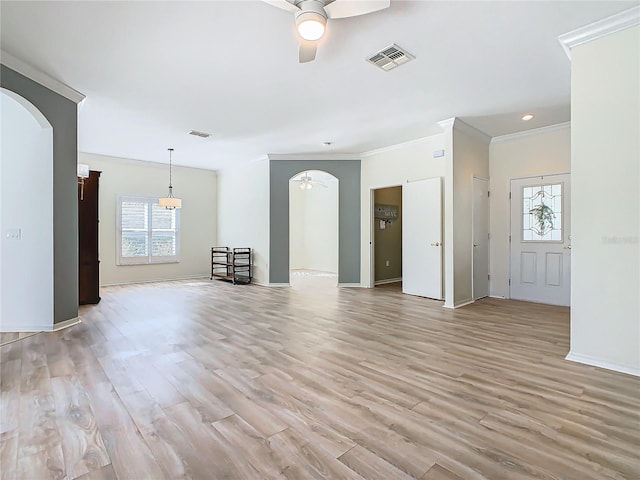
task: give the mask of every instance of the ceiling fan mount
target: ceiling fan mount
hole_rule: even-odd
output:
[[[324,36],[327,20],[351,17],[370,13],[387,8],[390,4],[390,0],[269,0],[263,0],[264,2],[294,14],[297,31],[300,37],[299,62],[304,63],[314,60],[316,55],[318,41]]]
[[[320,186],[324,188],[329,188],[324,182],[313,180],[309,173],[310,172],[304,172],[301,176],[292,179],[291,182],[298,183],[299,188],[302,190],[308,190],[312,189],[314,185]]]

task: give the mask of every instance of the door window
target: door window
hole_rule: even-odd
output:
[[[522,189],[522,241],[547,242],[559,242],[563,240],[562,231],[562,220],[563,186],[561,182],[555,184],[524,186]]]

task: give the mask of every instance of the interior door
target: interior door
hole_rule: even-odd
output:
[[[511,249],[510,296],[514,299],[565,306],[570,306],[570,236],[570,174],[515,179],[511,181]]]
[[[403,288],[403,293],[438,299],[442,299],[442,205],[441,178],[434,178],[402,184],[402,204],[403,208],[402,233],[403,258],[402,262]]]
[[[472,206],[473,228],[473,295],[474,300],[489,296],[489,211],[488,180],[473,177],[473,202]]]

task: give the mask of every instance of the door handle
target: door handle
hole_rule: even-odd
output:
[[[431,243],[431,246],[433,246],[437,247],[441,245],[440,242],[434,242],[436,243]]]
[[[473,244],[473,247],[477,247],[480,245],[478,244]]]
[[[571,249],[571,245],[564,247],[564,249]]]

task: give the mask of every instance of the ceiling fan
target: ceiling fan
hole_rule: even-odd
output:
[[[291,181],[299,184],[299,188],[302,190],[310,190],[314,185],[318,185],[324,188],[329,188],[322,182],[313,180],[309,173],[310,172],[304,172],[300,177],[292,179]]]
[[[324,35],[327,20],[351,17],[370,13],[387,8],[390,4],[390,0],[262,0],[264,2],[290,12],[294,13],[297,31],[301,38],[299,52],[299,63],[309,62],[315,59],[318,42]]]

